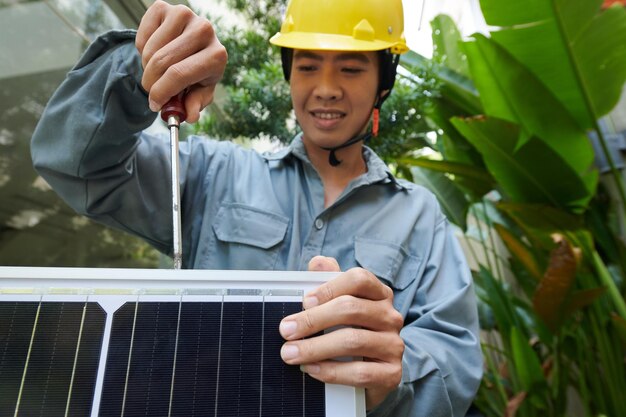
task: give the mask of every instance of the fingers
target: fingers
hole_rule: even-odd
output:
[[[388,392],[398,386],[402,377],[402,368],[401,363],[395,366],[390,366],[386,363],[359,361],[346,362],[334,361],[324,361],[300,366],[302,370],[314,378],[326,383],[347,385],[364,388],[368,388],[368,392],[372,390],[372,386],[376,385]],[[368,409],[372,407],[368,405]]]
[[[187,117],[186,121],[189,123],[194,123],[198,121],[200,117],[200,112],[206,107],[213,102],[215,87],[202,87],[194,86],[188,90],[185,96],[185,105],[187,112]]]
[[[393,307],[393,291],[370,272],[362,268],[353,268],[328,281],[306,295],[303,301],[304,311],[288,316],[281,321],[280,332],[287,341],[281,349],[281,356],[286,363],[302,365],[303,370],[320,381],[366,388],[366,403],[368,409],[376,406],[399,384],[402,376],[402,359],[405,344],[399,334],[404,323],[403,316]],[[309,264],[309,271],[341,271],[336,259],[319,256],[312,259]],[[332,359],[341,357],[363,357],[364,361],[339,362]],[[322,335],[305,339],[301,338],[338,326],[346,326]]]
[[[136,34],[135,44],[140,54],[142,54],[145,45],[152,34],[158,29],[164,18],[169,5],[163,1],[157,0],[150,6],[142,18]]]
[[[309,271],[324,272],[340,272],[341,270],[338,263],[334,258],[322,256],[315,256],[309,261],[308,268]]]
[[[323,284],[314,290],[306,294],[302,305],[306,309],[320,305],[343,295],[350,295],[375,301],[393,298],[393,292],[390,288],[383,284],[370,272],[361,268],[353,268],[334,279]]]
[[[187,121],[194,122],[199,118],[199,112],[212,101],[216,85],[222,77],[227,60],[227,53],[217,38],[212,25],[208,20],[197,16],[185,6],[172,6],[158,0],[148,10],[142,20],[136,36],[136,46],[141,55],[144,71],[142,81],[142,85],[149,94],[150,106],[153,111],[157,111],[172,97],[184,90],[189,91],[184,102],[188,115]]]
[[[186,65],[179,68],[186,70],[180,72],[187,77],[195,77],[194,83],[209,77],[203,73],[197,74],[190,71],[195,69],[191,64],[199,65],[202,61],[213,57],[221,45],[216,37],[212,26],[207,20],[196,17],[189,22],[181,21],[180,15],[166,19],[163,23],[150,38],[142,53],[142,64],[144,68],[144,74],[142,80],[142,84],[146,90],[150,90],[155,83],[167,70],[181,62],[187,61]],[[211,70],[211,65],[205,65],[200,68],[205,71]]]
[[[216,74],[215,69],[216,59],[213,50],[205,49],[191,56],[168,67],[164,73],[160,74],[152,86],[147,87],[151,81],[146,81],[146,89],[149,93],[149,98],[151,102],[151,108],[158,110],[172,97],[189,86],[193,86],[188,91],[185,102],[189,122],[193,121],[192,114],[196,114],[212,101],[216,85],[222,74],[221,68]],[[189,92],[195,92],[191,98]],[[153,71],[152,76],[157,72]],[[147,70],[144,75],[146,78]]]
[[[184,31],[189,30],[189,26],[193,26],[198,18],[191,10],[183,6],[178,6],[175,10],[173,6],[169,6],[152,19],[145,21],[151,26],[145,31],[150,31],[148,36],[144,35],[145,39],[135,40],[142,58],[142,65],[145,69],[153,56],[158,60],[162,60],[169,57],[161,50],[169,45],[170,53],[177,52],[182,49],[187,51],[180,51],[180,53],[186,52],[187,54],[194,53],[188,50],[198,49],[204,39],[188,39],[189,42],[185,44],[179,38]],[[137,35],[142,34],[146,32],[140,31]],[[140,50],[141,43],[143,46]]]
[[[281,322],[279,330],[285,340],[295,340],[318,333],[326,329],[342,325],[356,326],[376,331],[390,331],[399,332],[403,325],[403,317],[387,300],[379,301],[372,301],[344,295],[334,299],[317,308],[310,309],[285,317]]]
[[[375,332],[363,329],[347,328],[342,328],[314,338],[286,342],[281,349],[281,357],[287,364],[305,364],[328,360],[333,358],[358,356],[381,362],[392,362],[401,357],[404,351],[404,344],[399,335],[389,332]]]

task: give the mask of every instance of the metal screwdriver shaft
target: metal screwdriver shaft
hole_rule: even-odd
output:
[[[186,118],[186,114],[183,101],[184,93],[171,98],[161,111],[161,116],[163,120],[167,122],[170,133],[171,167],[172,212],[173,230],[173,249],[174,269],[181,269],[182,265],[182,246],[180,188],[179,153],[179,131],[180,123],[184,122]]]

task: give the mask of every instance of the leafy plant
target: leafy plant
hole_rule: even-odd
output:
[[[599,183],[587,132],[593,128],[603,141],[597,119],[609,112],[616,102],[626,79],[626,10],[615,8],[600,12],[600,0],[567,2],[559,0],[512,1],[480,0],[487,24],[499,28],[486,35],[477,34],[464,43],[449,16],[439,16],[432,22],[435,53],[432,61],[410,52],[401,62],[411,74],[404,79],[418,87],[425,75],[432,80],[431,100],[423,111],[437,138],[429,145],[435,158],[406,154],[396,160],[399,171],[430,188],[446,200],[441,205],[450,219],[464,229],[469,250],[478,266],[474,276],[479,296],[486,370],[476,403],[486,416],[558,416],[567,414],[568,397],[573,390],[586,415],[619,415],[626,407],[622,393],[626,391],[625,345],[622,337],[626,313],[624,298],[624,236],[605,220],[610,217],[625,217],[608,202],[625,201],[620,174],[614,167],[611,176],[618,192],[611,197]]]
[[[439,16],[432,22],[435,48],[432,61],[411,52],[401,58],[404,69],[381,115],[381,136],[370,143],[400,174],[431,189],[438,196],[446,215],[464,231],[468,251],[477,266],[474,272],[482,327],[486,374],[475,403],[486,416],[559,416],[569,414],[568,403],[573,392],[586,416],[616,416],[626,410],[626,304],[623,299],[626,276],[626,235],[617,225],[626,223],[626,212],[615,210],[626,198],[620,174],[611,159],[598,120],[609,112],[619,98],[626,76],[626,11],[618,6],[601,12],[601,0],[480,0],[486,22],[495,29],[488,35],[477,34],[464,43],[449,16]],[[261,137],[288,142],[298,129],[291,113],[287,85],[282,79],[278,51],[268,46],[267,39],[277,31],[283,0],[254,3],[225,0],[253,24],[250,30],[235,29],[221,38],[229,50],[230,68],[225,77],[227,99],[211,109],[200,128],[218,138]],[[587,134],[594,130],[612,169],[609,177],[616,191],[611,195],[599,180]]]

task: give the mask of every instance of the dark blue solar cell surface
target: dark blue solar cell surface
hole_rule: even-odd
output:
[[[209,416],[254,416],[321,417],[325,416],[324,385],[301,373],[298,367],[284,364],[280,357],[280,348],[284,342],[278,331],[279,322],[284,317],[300,310],[301,303],[265,302],[230,302],[129,302],[115,312],[110,336],[99,412],[99,416],[167,416],[180,417]],[[17,407],[18,416],[63,416],[82,417],[91,415],[102,346],[106,314],[96,302],[0,302],[0,416],[13,416]]]
[[[172,417],[214,416],[215,411],[215,404],[219,347],[219,338],[221,307],[221,303],[182,303],[181,317],[174,384],[172,411]]]
[[[226,302],[222,303],[194,302],[140,302],[126,304],[114,314],[100,413],[100,417],[157,415],[188,416],[243,417],[252,416],[321,417],[325,416],[324,385],[301,373],[298,367],[284,364],[279,356],[283,340],[278,331],[278,324],[283,317],[299,310],[301,303],[264,302]]]
[[[89,415],[91,410],[106,314],[96,303],[72,302],[0,302],[0,416],[81,416]]]
[[[9,416],[14,414],[30,342],[33,327],[39,303],[33,302],[0,302],[0,394],[0,416]]]

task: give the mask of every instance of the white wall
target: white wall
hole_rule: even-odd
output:
[[[478,4],[478,0],[403,0],[405,15],[405,34],[410,48],[422,55],[428,57],[432,57],[432,43],[430,21],[439,14],[447,14],[453,19],[459,28],[463,36],[468,36],[478,31],[483,32],[487,29]]]

